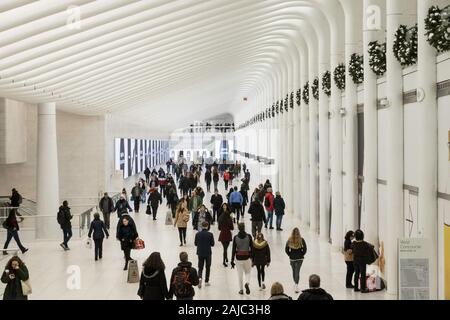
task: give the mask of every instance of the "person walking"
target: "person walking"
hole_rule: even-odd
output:
[[[150,179],[150,174],[151,172],[148,166],[147,166],[145,170],[144,169],[144,173],[146,180],[145,180],[147,184],[149,183]]]
[[[193,217],[196,211],[197,212],[200,207],[201,206],[203,205],[203,201],[202,198],[198,195],[196,191],[195,190],[192,192],[192,196],[189,201],[188,208],[189,210],[192,214]]]
[[[280,192],[276,191],[276,196],[273,202],[274,204],[274,209],[276,217],[276,230],[278,231],[282,231],[281,225],[283,216],[285,213],[285,202],[283,198],[281,196]]]
[[[205,172],[205,180],[208,194],[209,193],[211,192],[210,188],[211,186],[212,176],[210,168],[208,167]]]
[[[212,224],[214,224],[219,215],[219,211],[223,203],[223,199],[221,195],[219,194],[217,190],[215,190],[213,195],[211,197],[210,202],[212,205],[213,217]]]
[[[134,204],[134,212],[137,213],[139,212],[140,205],[141,199],[141,189],[139,185],[139,183],[136,183],[134,187],[132,188],[131,193]]]
[[[273,225],[272,227],[273,221],[274,201],[274,197],[272,192],[272,188],[270,187],[269,187],[265,195],[264,202],[264,206],[266,210],[267,214],[267,220],[265,224],[265,228],[267,228],[268,223],[269,224],[269,228],[272,229],[273,229]]]
[[[226,191],[228,191],[228,188],[229,182],[231,178],[229,170],[226,170],[223,175],[224,185]]]
[[[261,232],[263,223],[267,225],[267,220],[266,218],[264,209],[261,203],[255,198],[250,205],[248,212],[251,216],[252,226],[252,233],[253,237],[256,237],[256,234]]]
[[[214,191],[218,191],[218,183],[220,178],[219,173],[217,169],[217,165],[216,167],[214,167],[213,173],[213,177]]]
[[[180,242],[180,246],[183,246],[183,242],[186,246],[186,236],[187,224],[190,218],[189,210],[187,208],[187,202],[183,200],[179,202],[176,212],[176,215],[174,220],[174,224],[178,229]]]
[[[8,254],[6,250],[8,248],[10,241],[14,238],[19,248],[23,254],[28,251],[28,248],[25,248],[21,243],[18,231],[20,230],[16,215],[16,210],[10,208],[8,216],[4,222],[3,221],[3,226],[7,231],[7,235],[6,240],[3,247],[4,251],[3,250],[3,255],[7,255]]]
[[[250,281],[250,276],[252,265],[252,259],[251,261],[253,246],[252,236],[245,232],[245,223],[238,223],[238,234],[234,236],[233,240],[231,262],[231,268],[237,267],[239,286],[240,289],[239,294],[244,294],[243,288],[245,287],[247,296],[250,293],[250,289],[249,285]],[[243,281],[246,283],[243,285]]]
[[[346,288],[353,289],[355,285],[352,285],[352,280],[355,269],[354,268],[353,256],[352,245],[352,241],[354,238],[354,232],[351,230],[346,233],[345,237],[344,246],[344,260],[346,264],[346,270],[347,268],[346,277]]]
[[[111,229],[110,228],[110,216],[113,211],[114,213],[114,203],[112,199],[107,195],[109,194],[105,192],[103,197],[102,198],[99,203],[99,207],[103,215],[103,219],[107,230]]]
[[[329,301],[333,300],[332,296],[324,290],[325,289],[320,288],[320,278],[317,274],[312,274],[309,278],[309,289],[303,290],[299,297],[298,296],[298,300],[305,301]]]
[[[130,216],[124,215],[121,219],[122,224],[119,224],[117,233],[116,238],[120,241],[121,245],[121,250],[124,252],[125,264],[123,271],[128,269],[128,261],[133,260],[130,255],[130,254],[134,244],[134,240],[138,238],[138,234],[137,232],[135,223],[130,223]]]
[[[97,259],[102,259],[103,245],[103,240],[105,236],[105,234],[107,239],[109,238],[109,234],[107,229],[103,221],[100,220],[100,216],[98,212],[94,214],[94,219],[91,223],[88,235],[89,239],[91,236],[94,241],[94,249],[95,261],[99,260]]]
[[[292,298],[284,293],[284,289],[281,283],[277,282],[274,282],[271,288],[271,298],[270,296],[269,300],[292,300]]]
[[[11,196],[9,197],[11,206],[12,207],[14,208],[16,215],[17,216],[21,217],[21,215],[18,210],[23,201],[23,199],[19,192],[14,188],[13,187]],[[24,218],[21,218],[21,222],[23,219]]]
[[[209,278],[210,280],[210,270],[212,258],[212,248],[215,244],[214,237],[212,233],[208,231],[210,226],[207,221],[203,221],[201,227],[202,225],[202,230],[197,233],[195,237],[195,246],[197,247],[198,265],[198,273],[199,281],[198,288],[201,288],[202,284],[203,270],[204,266],[206,266],[205,282],[205,287],[210,285]]]
[[[29,280],[29,272],[26,266],[22,260],[18,257],[14,256],[7,263],[2,275],[1,280],[2,283],[6,284],[3,296],[3,300],[26,300],[28,299],[27,295],[23,291],[23,287],[22,282]]]
[[[232,239],[232,230],[234,230],[234,225],[232,219],[230,215],[230,209],[224,209],[222,213],[218,218],[218,228],[220,232],[219,236],[218,241],[222,243],[223,249],[223,265],[228,268],[228,247]],[[226,203],[223,203],[224,206],[228,207]]]
[[[192,263],[188,261],[188,254],[185,252],[181,252],[179,256],[180,262],[177,267],[173,270],[170,282],[170,287],[169,296],[171,297],[176,296],[177,300],[193,300],[195,293],[194,286],[197,286],[199,284],[199,280],[198,275],[196,269],[192,267]]]
[[[354,232],[355,240],[351,246],[352,251],[353,255],[354,271],[354,291],[356,292],[360,291],[363,293],[367,293],[368,291],[366,287],[366,271],[367,263],[373,250],[373,246],[364,240],[364,234],[362,230],[359,229]]]
[[[298,288],[300,274],[300,270],[303,263],[304,257],[307,251],[306,241],[302,238],[300,232],[298,228],[294,228],[287,242],[286,241],[285,251],[289,258],[293,274],[294,286],[295,293],[299,293],[299,286]]]
[[[160,193],[158,192],[157,188],[151,188],[150,191],[148,199],[148,205],[151,209],[152,214],[153,216],[153,220],[156,220],[157,213],[159,205],[162,204],[162,197]]]
[[[176,212],[176,207],[179,200],[178,193],[177,195],[177,190],[173,181],[167,185],[167,204],[170,208],[172,213],[172,218],[175,218]]]
[[[255,267],[256,265],[257,273],[257,277],[260,290],[265,290],[266,288],[264,281],[265,281],[265,267],[270,265],[271,260],[270,253],[270,248],[268,242],[264,238],[263,233],[258,233],[253,243],[252,258],[252,262]]]
[[[126,194],[121,193],[120,198],[116,203],[114,210],[117,214],[118,218],[120,219],[122,215],[126,214],[129,212],[127,211],[132,212],[132,209],[126,199]]]
[[[208,224],[208,231],[212,222],[212,216],[210,212],[207,209],[205,205],[201,205],[198,210],[194,213],[193,222],[193,229],[199,231],[203,230],[202,229],[203,222],[207,222]]]
[[[161,300],[170,299],[165,272],[165,265],[162,260],[159,252],[152,252],[143,265],[143,271],[142,271],[139,284],[138,295],[142,300]]]
[[[63,201],[63,205],[59,207],[59,210],[57,216],[57,221],[59,224],[63,232],[63,242],[59,245],[66,251],[71,249],[68,247],[68,243],[72,236],[72,229],[71,220],[73,216],[71,215],[70,208],[68,205],[68,201],[64,200],[66,201]]]
[[[232,189],[234,190],[231,194],[229,198],[229,203],[231,207],[232,212],[236,213],[237,221],[239,223],[240,218],[241,214],[241,210],[243,202],[243,198],[241,193],[237,191],[237,186],[236,186]],[[242,216],[243,218],[243,213]]]
[[[244,215],[246,207],[249,202],[248,195],[249,186],[248,185],[244,180],[242,184],[239,192],[241,193],[243,199],[242,208],[242,215]]]

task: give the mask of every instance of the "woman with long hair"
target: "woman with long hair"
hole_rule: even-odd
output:
[[[231,212],[227,203],[224,203],[220,209],[221,213],[218,219],[218,228],[220,232],[218,240],[222,243],[223,247],[223,265],[228,268],[228,254],[227,250],[229,245],[232,240],[232,232],[231,232],[234,228],[233,222],[230,214]]]
[[[153,252],[146,260],[143,265],[143,270],[141,274],[138,295],[143,300],[160,300],[169,299],[169,295],[165,273],[165,265],[162,260],[159,252]]]
[[[22,281],[27,281],[29,278],[29,273],[27,268],[23,262],[18,256],[13,256],[8,262],[2,275],[1,280],[6,286],[3,296],[3,300],[27,300],[28,298],[23,291]]]
[[[179,232],[180,246],[183,246],[183,242],[186,246],[186,236],[187,224],[190,218],[190,216],[189,211],[187,207],[187,203],[188,202],[183,199],[181,199],[177,207],[174,222],[174,226],[176,226],[177,227]]]
[[[306,255],[307,249],[306,242],[301,236],[299,229],[296,226],[293,230],[286,244],[285,249],[286,254],[289,256],[291,268],[292,268],[294,284],[294,289],[296,293],[299,293],[299,288],[298,286],[300,274],[300,269],[302,265],[304,258],[305,253]]]
[[[270,254],[270,248],[268,242],[264,239],[264,235],[261,233],[257,233],[256,237],[253,243],[252,258],[253,265],[255,265],[257,270],[257,277],[260,290],[266,289],[265,282],[264,284],[265,278],[265,267],[268,267],[271,261]]]
[[[344,259],[347,267],[346,280],[346,288],[355,288],[352,284],[352,280],[354,272],[353,254],[352,247],[352,241],[355,237],[354,232],[351,230],[346,233],[345,237],[344,246]]]

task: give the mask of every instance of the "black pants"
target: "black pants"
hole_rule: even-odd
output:
[[[364,290],[366,289],[366,264],[364,263],[359,263],[354,261],[354,272],[355,270],[354,277],[354,283],[355,289],[361,288],[359,289]]]
[[[224,241],[223,243],[222,241],[223,249],[223,263],[228,262],[228,252],[227,252],[230,241]]]
[[[186,245],[186,232],[187,228],[181,228],[179,227],[178,229],[179,233],[180,243],[183,243],[183,241]]]
[[[257,273],[257,277],[259,286],[261,287],[261,285],[264,281],[265,279],[265,265],[256,265]]]
[[[156,218],[157,213],[158,209],[159,206],[157,204],[156,206],[152,205],[150,206],[151,208],[154,221]]]
[[[218,208],[214,208],[213,206],[213,220],[211,221],[215,222],[218,218],[219,210]]]
[[[232,202],[231,207],[232,212],[236,214],[237,221],[239,221],[241,214],[243,217],[243,213],[241,211],[241,207],[240,203],[233,203]]]
[[[7,249],[12,238],[15,240],[18,246],[22,252],[26,249],[25,248],[22,244],[19,237],[18,232],[19,231],[15,230],[8,229],[7,232],[7,237],[6,241],[4,245],[4,249]]]
[[[110,217],[111,213],[109,212],[105,213],[103,213],[103,215],[105,226],[109,231],[110,228]]]
[[[102,256],[102,252],[103,238],[99,239],[94,239],[94,243],[95,259],[96,261],[99,257],[101,260]]]
[[[126,266],[128,263],[128,261],[132,260],[131,256],[130,258],[131,248],[129,247],[127,247],[122,249],[124,253],[125,263]]]
[[[226,190],[228,190],[228,180],[226,180],[224,181],[225,189]]]
[[[210,256],[204,257],[198,257],[199,261],[198,262],[198,277],[201,278],[202,278],[203,269],[206,262],[206,269],[205,282],[208,283],[209,281],[210,274],[211,260],[211,254]]]
[[[214,181],[214,191],[218,191],[218,181]]]
[[[150,180],[150,176],[148,175],[146,175],[146,183],[148,184]]]
[[[71,227],[66,228],[62,229],[63,233],[63,243],[67,248],[68,244],[68,243],[72,236],[72,231]]]
[[[140,204],[141,200],[140,197],[134,197],[134,208],[135,212],[139,212]]]
[[[206,181],[207,191],[208,192],[210,192],[211,182],[212,181]]]
[[[177,204],[175,203],[173,203],[170,205],[172,214],[172,218],[175,218],[176,214],[176,208]]]
[[[165,188],[166,190],[165,185],[160,185],[160,192],[162,197],[164,198],[165,196]]]
[[[346,277],[346,286],[348,287],[352,286],[352,280],[355,269],[354,270],[354,265],[353,261],[346,261],[347,270]]]

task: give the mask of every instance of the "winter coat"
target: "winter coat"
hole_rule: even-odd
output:
[[[271,262],[270,253],[270,248],[267,242],[268,241],[259,242],[255,240],[254,242],[253,240],[252,260],[254,265],[263,266],[264,266]]]
[[[180,178],[179,185],[179,189],[185,191],[189,190],[189,182],[187,177],[183,176],[181,177]]]
[[[105,235],[105,233],[108,238],[109,236],[108,230],[107,230],[103,221],[99,219],[98,220],[94,219],[91,223],[90,228],[88,235],[89,239],[91,236],[93,232],[93,240],[99,240],[104,238]]]
[[[252,222],[257,222],[264,221],[264,223],[266,223],[266,219],[265,212],[263,207],[259,201],[253,201],[250,205],[249,210],[248,208],[248,213],[250,213]]]
[[[285,211],[284,213],[285,207],[285,203],[284,199],[280,196],[276,196],[274,200],[274,204],[273,204],[276,217],[277,216],[284,215]]]
[[[7,228],[7,230],[14,231],[14,230],[18,231],[20,230],[16,215],[15,211],[16,210],[12,209],[9,214],[5,221],[5,224]]]
[[[187,225],[188,221],[184,221],[183,217],[184,217],[188,218],[185,220],[189,220],[190,216],[189,212],[187,209],[183,209],[181,210],[177,210],[174,222],[174,226],[175,226],[179,228],[187,228]]]
[[[351,246],[352,251],[353,255],[353,259],[354,263],[362,264],[367,262],[370,257],[372,253],[373,248],[372,245],[365,241],[354,241]]]
[[[272,193],[266,192],[264,200],[264,203],[266,202],[265,199],[268,199],[270,204],[268,207],[264,204],[265,208],[267,211],[272,212],[274,211],[274,195]]]
[[[207,182],[211,182],[212,178],[211,172],[208,170],[205,172],[205,181]]]
[[[198,195],[191,197],[188,203],[188,209],[191,211],[197,211],[199,207],[203,204],[203,202],[202,198]],[[196,205],[194,205],[194,199],[196,199]]]
[[[121,243],[121,249],[123,250],[128,249],[132,249],[133,247],[134,241],[137,237],[138,239],[138,234],[136,230],[136,227],[134,223],[133,224],[129,223],[128,226],[121,224],[118,229],[117,236]]]
[[[251,235],[246,233],[247,232],[239,232],[238,234],[234,236],[233,240],[232,253],[232,260],[233,262],[236,257],[236,260],[246,260],[251,258],[252,256],[253,242],[252,237]]]
[[[117,201],[116,204],[114,211],[117,211],[117,214],[119,218],[124,214],[125,214],[129,211],[131,212],[132,210],[127,200],[125,199],[121,199]]]
[[[308,300],[320,300],[329,301],[333,300],[332,296],[325,291],[324,289],[320,288],[313,288],[309,289],[303,290],[298,299],[299,300],[307,301]]]
[[[215,210],[219,210],[223,203],[223,199],[221,195],[219,194],[213,194],[211,197],[211,198],[210,202]]]
[[[72,216],[70,212],[70,207],[66,206],[60,206],[57,218],[59,225],[60,223],[61,229],[64,229],[71,228],[71,222]]]
[[[225,181],[229,181],[231,177],[229,172],[225,172],[223,175],[223,180]]]
[[[171,205],[173,204],[177,204],[179,199],[176,188],[173,186],[168,190],[167,195],[167,204]]]
[[[199,221],[201,217],[199,216],[201,215],[199,211],[197,211],[194,213],[193,222],[193,227],[194,229],[199,231],[202,230],[202,226],[200,225],[200,221]],[[209,231],[212,221],[212,217],[211,213],[207,210],[205,210],[204,221],[208,222],[209,226],[208,229]]]
[[[249,201],[248,200],[248,192],[245,190],[241,189],[239,192],[241,193],[243,201],[242,205],[245,206],[247,205]]]
[[[212,233],[204,229],[201,231],[197,232],[194,243],[197,248],[197,255],[200,257],[207,257],[211,256],[212,252],[211,247],[213,247],[215,243],[214,242],[214,237]]]
[[[16,191],[14,192],[13,192],[10,198],[11,207],[19,207],[22,201],[22,196]]]
[[[242,206],[243,202],[243,198],[241,193],[237,191],[235,191],[231,193],[229,199],[229,204],[238,204]]]
[[[154,191],[150,192],[148,199],[148,204],[152,206],[153,207],[158,207],[162,202],[162,198],[160,193],[155,189]]]
[[[27,296],[23,296],[21,281],[25,281],[29,279],[29,273],[27,267],[24,265],[18,268],[20,269],[15,269],[9,270],[9,274],[15,274],[15,279],[10,279],[9,275],[4,271],[1,278],[2,283],[7,284],[3,296],[3,300],[27,300]]]
[[[214,182],[218,182],[220,178],[218,173],[213,173],[213,180]]]
[[[141,274],[139,287],[138,294],[143,300],[161,300],[168,299],[169,295],[166,278],[164,270],[155,270],[145,267]]]
[[[275,295],[270,297],[269,300],[291,300],[293,299],[289,296],[285,294],[281,294],[279,295]]]
[[[289,239],[286,243],[285,250],[286,253],[292,261],[305,259],[304,258],[305,253],[306,255],[307,249],[307,248],[305,240],[302,238],[301,240],[302,244],[300,247],[296,248],[291,247],[289,244]]]
[[[220,231],[218,241],[223,242],[231,242],[232,240],[232,232],[230,231],[234,230],[234,227],[233,222],[230,216],[225,215],[221,215],[218,219],[218,228]]]
[[[131,191],[131,194],[133,198],[137,200],[138,199],[140,198],[142,190],[139,186],[134,186]]]
[[[144,175],[147,177],[149,177],[151,172],[150,171],[148,167],[144,170]]]
[[[100,201],[99,203],[99,207],[100,209],[103,213],[110,213],[114,211],[114,205],[113,200],[109,197],[105,198],[104,196]],[[104,211],[104,207],[108,208],[106,212]],[[105,203],[106,201],[106,205]]]
[[[173,270],[170,282],[170,287],[169,296],[172,297],[175,293],[175,288],[174,283],[175,277],[178,271],[183,269],[187,269],[189,273],[188,280],[189,281],[191,285],[190,286],[186,297],[194,297],[195,295],[195,291],[193,287],[193,286],[197,286],[199,283],[199,278],[196,269],[192,267],[192,263],[190,262],[180,262],[177,267]]]

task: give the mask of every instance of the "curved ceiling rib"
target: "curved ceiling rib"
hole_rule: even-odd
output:
[[[188,121],[184,110],[191,110],[188,117],[207,116],[234,111],[243,96],[250,96],[271,86],[280,90],[283,83],[292,86],[296,81],[292,75],[282,81],[280,77],[287,77],[286,70],[301,59],[301,46],[309,43],[298,38],[304,31],[306,40],[326,32],[328,28],[312,20],[319,18],[324,22],[329,14],[321,11],[322,2],[317,0],[290,1],[274,0],[207,1],[201,0],[127,0],[66,0],[50,1],[3,0],[0,4],[0,95],[34,103],[54,100],[60,110],[87,115],[114,113],[125,116],[140,115],[134,120],[162,127],[161,121],[170,109],[174,119],[168,126],[175,126]],[[81,29],[67,28],[68,6],[78,6],[81,14]]]

